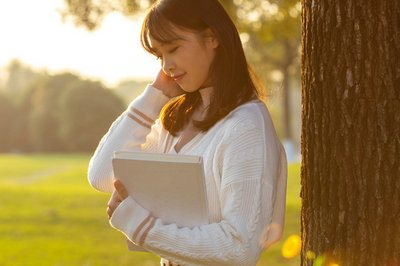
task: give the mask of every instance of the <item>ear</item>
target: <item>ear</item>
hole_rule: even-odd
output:
[[[217,38],[216,38],[214,33],[210,28],[206,28],[208,29],[204,30],[204,36],[207,42],[207,43],[211,44],[211,47],[215,49],[216,48],[219,46],[219,42]]]

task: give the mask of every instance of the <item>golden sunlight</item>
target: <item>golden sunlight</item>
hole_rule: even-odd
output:
[[[291,258],[295,256],[300,252],[301,248],[301,240],[300,236],[296,235],[291,235],[293,236],[288,237],[284,243],[283,247],[282,248],[282,255],[286,258]]]
[[[89,78],[101,79],[109,85],[113,85],[124,79],[149,79],[158,73],[159,63],[153,57],[145,52],[140,45],[139,37],[141,26],[141,21],[133,21],[118,13],[112,13],[105,18],[100,28],[93,32],[89,32],[82,28],[77,28],[69,21],[63,23],[57,9],[64,9],[64,2],[60,0],[45,0],[39,1],[16,0],[12,1],[0,1],[0,32],[2,41],[0,53],[0,67],[6,66],[12,59],[16,58],[34,68],[45,69],[51,72],[71,71],[79,73]]]

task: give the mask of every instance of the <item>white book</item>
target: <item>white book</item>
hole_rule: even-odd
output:
[[[180,227],[192,227],[209,224],[205,181],[204,176],[202,156],[164,154],[160,153],[132,152],[115,152],[112,162],[115,178],[120,180],[137,203],[151,212],[153,216],[162,219],[164,224],[175,223]],[[128,241],[130,250],[145,251],[144,249]]]

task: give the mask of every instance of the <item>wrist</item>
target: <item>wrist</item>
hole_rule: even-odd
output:
[[[170,99],[173,98],[173,96],[172,98],[169,94],[168,96],[162,88],[161,90],[162,86],[162,84],[161,86],[158,82],[155,81],[149,85],[156,89],[162,92],[163,94],[164,95]]]
[[[152,218],[153,219],[150,212],[139,205],[132,197],[128,197],[118,205],[110,219],[109,222],[112,227],[122,232],[132,241],[138,243],[140,238],[139,232],[140,234],[147,223],[148,224]]]

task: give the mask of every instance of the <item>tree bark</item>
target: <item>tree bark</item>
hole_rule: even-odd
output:
[[[302,207],[301,214],[302,254],[302,265],[312,265],[316,257],[325,255],[325,265],[334,262],[340,265],[400,265],[400,70],[399,58],[400,52],[400,1],[385,0],[377,1],[328,1],[302,0],[302,150],[301,189]],[[311,252],[315,253],[314,260]]]

